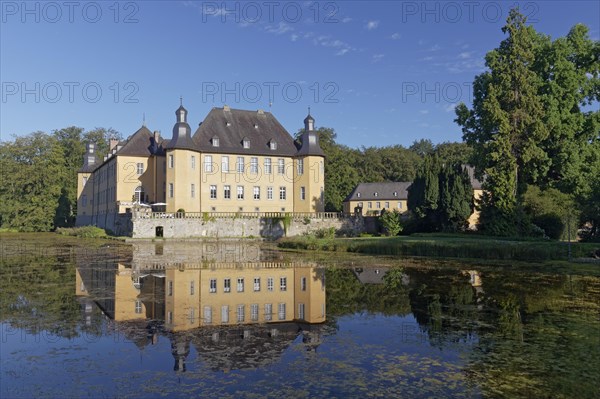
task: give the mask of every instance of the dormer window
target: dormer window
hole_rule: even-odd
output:
[[[228,127],[232,125],[231,124],[228,120],[226,123],[227,128]]]
[[[243,141],[243,148],[248,149],[250,148],[250,140],[248,138],[244,138]]]
[[[254,124],[254,128],[257,129],[258,129],[258,124]]]
[[[394,198],[395,197],[397,197],[397,193],[395,190],[393,193]]]
[[[378,193],[376,191],[374,194],[375,197],[378,197]]]
[[[277,148],[277,143],[275,141],[271,140],[269,144],[271,150],[276,150]]]
[[[361,193],[359,192],[355,195],[359,198],[361,197]]]
[[[219,142],[219,138],[217,136],[213,136],[212,140],[211,138],[212,146],[215,147],[219,147],[220,143]]]

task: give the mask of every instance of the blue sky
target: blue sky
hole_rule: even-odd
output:
[[[423,137],[436,143],[461,140],[461,130],[454,122],[453,106],[460,101],[470,103],[473,77],[484,70],[483,56],[504,38],[501,29],[512,5],[518,4],[537,30],[553,37],[564,36],[575,23],[586,23],[594,40],[599,39],[600,3],[595,1],[448,2],[396,1],[266,2],[134,1],[128,2],[1,2],[0,77],[2,84],[0,131],[2,140],[40,130],[48,132],[73,125],[85,128],[112,127],[127,137],[141,127],[145,113],[147,127],[170,137],[181,95],[193,130],[212,108],[227,104],[233,108],[270,110],[291,134],[301,128],[309,106],[318,126],[335,128],[339,142],[354,147],[402,144],[406,146]]]

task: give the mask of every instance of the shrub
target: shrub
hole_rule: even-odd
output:
[[[56,232],[62,235],[71,236],[75,236],[83,238],[104,238],[108,236],[105,230],[94,226],[82,226],[84,227],[66,228],[57,228]]]
[[[331,239],[335,238],[335,230],[334,226],[329,228],[322,228],[315,230],[314,235],[316,238],[325,239]]]
[[[382,213],[379,219],[381,224],[389,236],[396,236],[401,231],[403,227],[401,223],[401,214],[395,208],[392,212],[388,211]]]
[[[562,218],[558,214],[554,213],[548,213],[533,218],[533,223],[543,229],[547,237],[557,240],[561,238],[565,229],[565,224]]]

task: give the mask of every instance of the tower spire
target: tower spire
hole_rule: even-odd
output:
[[[180,106],[182,106],[182,96],[180,96]]]

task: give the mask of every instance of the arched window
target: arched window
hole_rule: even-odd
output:
[[[137,186],[134,192],[134,202],[138,202],[139,203],[144,202],[145,196],[144,190],[142,186]]]

